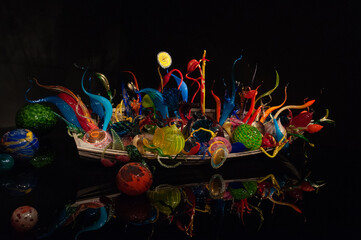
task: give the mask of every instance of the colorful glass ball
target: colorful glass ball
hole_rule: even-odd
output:
[[[15,209],[12,215],[10,220],[11,224],[15,231],[20,232],[25,232],[31,230],[36,224],[38,220],[38,213],[36,209],[30,206],[22,206],[16,209]]]
[[[8,171],[12,169],[14,165],[14,160],[12,156],[8,154],[0,154],[0,172],[3,172]]]
[[[249,124],[242,124],[237,127],[233,133],[233,138],[235,142],[239,142],[243,144],[246,148],[250,150],[254,150],[259,149],[262,143],[262,135],[256,127],[248,125]]]
[[[181,152],[181,151],[184,147],[185,143],[185,140],[180,130],[173,123],[173,125],[160,128],[156,129],[155,132],[153,139],[153,144],[158,147],[162,149],[163,153],[166,155],[175,155]]]
[[[218,137],[215,137],[208,142],[208,143],[213,146],[211,147],[210,152],[213,152],[217,147],[221,145],[225,145],[227,148],[229,153],[232,152],[232,146],[231,144],[226,138],[217,136]]]
[[[16,159],[26,160],[30,160],[37,152],[39,148],[39,143],[38,139],[33,132],[27,129],[16,129],[7,132],[3,135],[1,141],[1,145],[5,152],[9,154]]]
[[[91,129],[93,130],[89,130],[83,137],[83,141],[92,145],[99,148],[104,148],[109,144],[112,142],[112,138],[110,134],[107,132],[101,129]]]
[[[57,121],[57,117],[56,116],[50,107],[37,103],[32,103],[20,108],[16,114],[15,120],[17,128],[23,128],[28,129],[36,133],[43,133],[49,130],[54,127]]]
[[[133,162],[128,163],[121,167],[116,177],[116,181],[117,187],[120,191],[126,194],[131,196],[135,196],[140,195],[148,191],[152,184],[153,180],[152,174],[148,168],[139,163]]]

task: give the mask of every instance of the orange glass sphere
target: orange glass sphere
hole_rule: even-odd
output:
[[[119,171],[116,177],[116,181],[117,187],[120,191],[126,194],[131,196],[135,196],[140,195],[148,191],[151,186],[153,181],[152,174],[148,168],[139,163],[133,162],[124,165]]]

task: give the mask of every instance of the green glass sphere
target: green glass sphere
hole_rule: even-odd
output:
[[[247,149],[251,150],[255,150],[260,148],[262,143],[262,135],[258,129],[257,128],[247,124],[242,124],[237,127],[233,133],[233,138],[234,142],[239,142],[243,144]]]
[[[57,121],[57,117],[56,116],[50,107],[41,104],[35,103],[25,105],[25,106],[18,110],[16,114],[15,120],[17,128],[23,128],[28,129],[38,134],[40,133],[44,133],[54,127]]]

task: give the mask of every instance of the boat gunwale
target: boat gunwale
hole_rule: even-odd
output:
[[[94,147],[84,142],[79,138],[78,138],[76,134],[73,134],[73,137],[76,144],[78,150],[79,156],[90,158],[98,158],[99,160],[104,151],[104,157],[113,159],[119,155],[128,155],[127,151],[120,150],[108,149],[105,151],[101,148]],[[195,164],[201,164],[208,163],[212,156],[205,155],[207,156],[199,155],[171,155],[172,159],[168,157],[163,157],[159,156],[160,160],[174,163],[176,161],[181,161],[190,164],[194,163]],[[237,159],[241,157],[256,155],[263,152],[259,149],[255,150],[250,150],[242,152],[232,153],[228,153],[227,160],[233,159]],[[158,156],[154,153],[146,153],[141,155],[150,160],[157,160]],[[264,150],[268,152],[275,148],[268,148]]]

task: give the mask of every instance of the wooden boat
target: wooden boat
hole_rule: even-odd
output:
[[[175,166],[175,164],[184,166],[191,165],[197,165],[210,164],[211,156],[207,155],[188,155],[178,156],[172,155],[172,160],[167,157],[160,157],[153,153],[147,153],[142,155],[147,159],[149,163],[157,163],[164,164],[168,166]],[[121,155],[127,155],[127,152],[118,150],[108,149],[105,152],[104,149],[95,147],[85,142],[74,134],[73,133],[73,137],[77,147],[79,156],[87,159],[96,161],[100,160],[103,152],[104,152],[104,158],[111,160],[116,160],[116,156]],[[239,159],[245,157],[258,154],[264,154],[260,149],[234,153],[228,153],[227,161],[231,161]],[[204,114],[214,119],[215,117],[215,109],[206,109]],[[200,108],[191,108],[191,113],[200,112]],[[268,152],[273,150],[273,148],[264,149]],[[113,111],[114,114],[114,108]]]
[[[104,153],[104,158],[111,160],[116,160],[116,156],[121,155],[127,155],[127,151],[108,149],[105,151],[101,148],[95,147],[85,142],[74,134],[73,136],[77,147],[79,156],[90,160],[99,161],[101,158],[103,151]],[[147,159],[149,163],[155,163],[159,162],[158,159],[163,163],[170,166],[179,163],[185,166],[190,165],[195,165],[210,164],[211,156],[205,155],[190,155],[176,156],[172,155],[172,160],[167,157],[160,157],[153,153],[147,153],[142,155]],[[264,153],[260,150],[252,150],[248,151],[234,153],[229,153],[226,161],[231,161],[238,160],[241,158],[253,155],[260,154]],[[265,151],[272,151],[273,149],[271,148]]]

